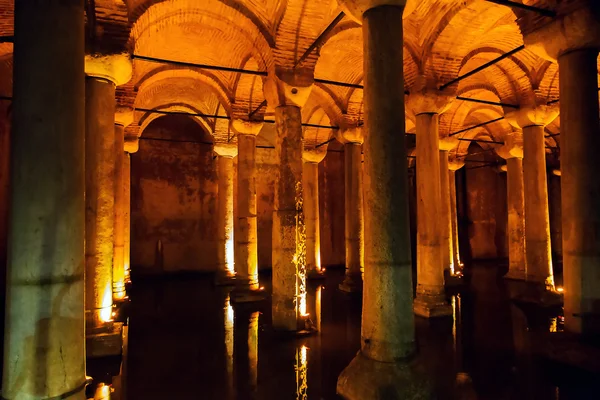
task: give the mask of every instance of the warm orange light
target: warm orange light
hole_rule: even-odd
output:
[[[113,298],[110,282],[105,289],[102,301],[102,308],[100,308],[99,313],[100,320],[104,322],[108,322],[112,320],[112,314]]]
[[[110,400],[111,396],[111,390],[110,386],[103,384],[105,383],[100,383],[97,387],[95,392],[94,395],[94,400]]]
[[[563,287],[556,287],[556,291],[562,293],[564,291]]]

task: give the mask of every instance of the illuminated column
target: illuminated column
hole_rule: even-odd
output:
[[[258,271],[257,229],[256,168],[256,137],[263,127],[263,123],[252,122],[236,119],[231,122],[231,128],[236,133],[238,144],[237,199],[238,221],[239,225],[236,240],[237,253],[235,270],[237,287],[234,295],[235,301],[252,301],[261,300],[265,297],[259,292]]]
[[[123,199],[124,209],[123,214],[124,232],[123,236],[124,248],[124,265],[123,276],[127,282],[130,278],[130,274],[131,264],[130,260],[131,252],[131,154],[136,153],[139,149],[139,136],[127,136],[126,134],[124,148],[125,152],[123,162],[123,180],[122,184],[123,192]],[[115,276],[113,273],[113,282],[121,278],[120,276]]]
[[[600,158],[597,151],[600,146],[600,137],[598,92],[596,88],[598,72],[597,68],[598,46],[593,49],[581,49],[564,54],[559,57],[560,77],[560,90],[561,132],[566,132],[561,137],[562,205],[565,329],[570,332],[588,335],[596,335],[600,334],[600,248],[600,237],[597,230],[600,225],[600,182],[597,175],[600,170]]]
[[[125,128],[133,122],[133,111],[129,108],[117,108],[115,115],[115,134],[114,151],[115,155],[114,204],[114,242],[113,271],[124,271],[125,282],[129,280],[128,272],[125,267],[124,245],[125,225],[125,207],[124,177],[125,159],[126,155],[124,151],[124,135]]]
[[[302,77],[293,76],[286,82],[273,75],[264,85],[265,95],[271,107],[275,108],[276,136],[276,163],[278,167],[275,185],[272,246],[273,273],[272,280],[273,291],[272,296],[272,314],[274,330],[295,331],[303,328],[303,317],[306,313],[306,258],[302,176],[303,168],[302,154],[303,150],[303,138],[301,108],[305,103],[312,88],[312,78],[303,80]]]
[[[118,299],[125,294],[124,279],[113,282],[113,276],[118,270],[122,271],[122,265],[113,265],[114,251],[115,216],[115,114],[116,110],[115,91],[116,86],[127,82],[131,77],[131,63],[127,55],[110,55],[108,56],[86,56],[85,64],[86,80],[86,238],[86,319],[88,329],[100,327],[111,318],[113,298]]]
[[[343,398],[351,400],[402,398],[429,398],[428,388],[409,361],[415,352],[415,343],[408,203],[407,164],[404,134],[405,130],[403,54],[397,47],[403,43],[402,28],[402,17],[405,1],[374,2],[353,0],[343,3],[362,22],[364,53],[365,158],[364,169],[365,269],[363,285],[363,298],[360,352],[342,372],[337,382],[337,391]]]
[[[525,223],[527,280],[540,287],[550,291],[554,291],[554,281],[551,256],[548,195],[547,185],[545,139],[544,127],[558,116],[558,110],[547,106],[539,106],[535,108],[524,108],[508,115],[509,120],[517,127],[523,129],[523,167],[524,179]]]
[[[6,314],[4,329],[4,359],[2,397],[6,399],[41,399],[54,398],[85,399],[86,372],[85,367],[84,267],[85,263],[85,143],[84,2],[80,1],[15,1],[15,27],[14,80],[13,125],[11,139],[10,209]]]
[[[234,212],[233,186],[234,158],[238,153],[237,145],[232,143],[215,143],[213,150],[218,156],[218,180],[217,237],[218,265],[216,275],[216,284],[229,284],[233,283],[232,279],[235,275],[234,264]]]
[[[304,199],[303,203],[304,207],[306,235],[306,262],[307,278],[312,279],[323,277],[323,271],[321,267],[320,253],[319,194],[318,166],[327,154],[326,145],[316,149],[304,150],[303,155],[303,179]]]
[[[449,178],[450,178],[449,169],[449,151],[454,150],[459,143],[458,138],[452,137],[447,137],[439,141],[440,177],[440,187],[441,205],[440,209],[442,217],[441,230],[442,258],[442,266],[444,273],[450,276],[455,276],[458,270],[454,262],[454,251],[452,229],[452,213],[451,211],[452,203]]]
[[[526,262],[525,221],[525,208],[524,191],[523,168],[523,140],[521,132],[514,132],[507,136],[504,146],[497,150],[497,154],[501,157],[507,160],[506,171],[507,169],[507,191],[508,225],[509,269],[505,277],[509,279],[526,280],[527,274]]]
[[[449,174],[449,192],[451,204],[450,205],[451,232],[452,236],[452,246],[453,262],[455,270],[455,273],[461,273],[462,275],[463,264],[460,259],[460,250],[458,228],[458,218],[456,184],[456,171],[464,166],[464,160],[460,160],[454,157],[449,163],[448,176]]]
[[[352,128],[340,129],[338,138],[344,145],[345,167],[345,233],[346,261],[345,280],[339,285],[340,290],[347,292],[361,292],[363,287],[364,251],[363,178],[362,153],[362,146],[364,139],[362,128]]]
[[[449,247],[443,240],[443,231],[449,221],[449,213],[446,217],[443,213],[441,188],[440,161],[439,114],[444,111],[450,104],[449,99],[436,93],[425,90],[409,95],[409,107],[416,115],[417,146],[416,151],[417,205],[417,287],[414,308],[415,314],[426,318],[452,315],[452,309],[446,300],[444,282],[444,269],[449,257]],[[447,138],[449,144],[452,138]],[[445,172],[448,167],[444,166]]]

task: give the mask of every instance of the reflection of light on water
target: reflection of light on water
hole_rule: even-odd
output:
[[[457,337],[457,317],[456,319],[457,313],[457,296],[452,296],[451,302],[453,313],[453,324],[452,328],[453,342],[454,351],[456,351]]]
[[[322,290],[322,286],[318,286],[316,294],[315,305],[316,311],[315,309],[315,314],[317,330],[320,332],[321,330],[321,314]]]
[[[226,240],[225,247],[225,268],[228,276],[234,276],[235,274],[234,259],[234,241],[231,237]]]
[[[553,332],[558,332],[558,318],[556,317],[551,317],[550,320],[549,332],[555,333]]]
[[[248,336],[248,349],[249,371],[249,385],[251,390],[255,390],[257,386],[258,364],[258,328],[259,312],[253,312],[250,317],[249,323]]]
[[[102,303],[102,307],[99,311],[100,320],[104,322],[108,322],[112,320],[112,314],[113,296],[112,292],[111,283],[108,283],[106,289],[105,287]]]
[[[102,383],[100,383],[96,388],[94,395],[94,400],[110,400],[111,396],[111,387]]]
[[[307,400],[307,372],[308,362],[307,358],[308,348],[303,344],[300,349],[296,349],[296,386],[297,384],[296,399],[299,400]]]
[[[306,234],[303,209],[302,188],[301,182],[296,182],[296,194],[295,198],[296,204],[296,251],[293,258],[293,261],[296,267],[296,285],[297,309],[297,313],[300,316],[307,316],[306,291]]]
[[[233,362],[234,340],[234,310],[230,302],[230,298],[228,295],[225,300],[224,314],[225,318],[225,322],[224,326],[225,330],[225,339],[226,361],[227,378],[229,382],[229,387],[233,387]]]

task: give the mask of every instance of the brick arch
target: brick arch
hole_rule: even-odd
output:
[[[234,103],[232,108],[235,118],[248,119],[250,114],[259,107],[265,99],[263,91],[263,81],[264,77],[258,75],[244,74],[239,73],[234,88]],[[258,63],[251,57],[247,57],[242,66],[243,69],[252,70],[258,70]],[[264,112],[264,107],[259,111]],[[255,118],[260,117],[257,114]]]
[[[201,113],[201,111],[187,104],[166,104],[158,108],[162,111],[192,113]],[[139,120],[140,130],[140,137],[143,136],[145,129],[154,121],[166,115],[163,114],[145,112]],[[193,120],[201,127],[203,131],[213,135],[213,130],[205,118],[197,116],[188,116]]]

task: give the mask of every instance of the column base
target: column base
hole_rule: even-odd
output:
[[[122,354],[123,340],[122,335],[123,327],[123,323],[117,322],[107,322],[104,326],[86,330],[86,358],[90,359],[95,358],[99,358],[115,356],[119,356]]]
[[[318,269],[313,269],[308,271],[307,274],[307,279],[310,280],[316,280],[325,279],[325,271],[324,269],[316,270]]]
[[[515,302],[529,304],[544,308],[562,307],[564,301],[564,297],[561,293],[547,289],[545,284],[521,280],[507,279],[506,283],[510,299]]]
[[[256,289],[252,289],[245,287],[247,288],[236,288],[232,291],[230,296],[230,300],[232,304],[240,304],[257,302],[261,302],[267,300],[267,295],[264,290]]]
[[[363,283],[361,275],[350,275],[346,274],[343,282],[339,284],[338,288],[342,291],[348,293],[362,293],[363,289]]]
[[[406,362],[388,363],[380,362],[367,358],[360,352],[341,373],[337,382],[337,394],[347,400],[428,400],[432,398],[432,389],[424,374],[418,372],[413,363]]]
[[[415,315],[427,318],[447,317],[453,315],[453,307],[444,300],[430,298],[423,296],[417,296],[413,303],[413,308]]]
[[[217,271],[215,275],[215,279],[214,282],[216,286],[234,286],[236,283],[236,279],[235,275],[230,275],[228,272],[224,271]]]

